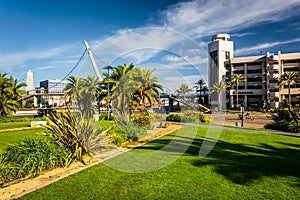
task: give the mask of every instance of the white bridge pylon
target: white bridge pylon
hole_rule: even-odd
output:
[[[96,75],[96,76],[101,82],[101,77],[99,72],[94,58],[91,50],[86,40],[84,40],[84,43],[86,47],[86,49],[90,58],[92,65],[94,69],[94,71]]]

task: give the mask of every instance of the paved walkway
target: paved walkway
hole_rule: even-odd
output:
[[[36,127],[20,127],[18,128],[13,128],[1,129],[0,132],[4,132],[15,131],[27,129],[31,129]]]
[[[270,134],[282,135],[296,137],[300,137],[300,134],[298,133],[294,133],[286,132],[271,130],[263,130],[247,128],[239,127],[229,127],[225,125],[213,124],[202,124],[186,123],[182,123],[180,124],[184,126],[186,125],[197,126],[209,128],[213,128],[217,129],[228,130],[240,131],[247,132],[257,132],[261,133]]]

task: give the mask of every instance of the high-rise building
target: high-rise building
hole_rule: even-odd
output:
[[[26,92],[28,92],[33,91],[34,87],[33,77],[33,73],[31,69],[30,68],[27,72],[26,84],[27,84],[26,88]]]
[[[233,58],[234,53],[233,48],[233,41],[230,41],[230,35],[226,34],[217,34],[212,37],[212,42],[208,44],[208,83],[209,88],[212,88],[215,83],[219,83],[221,81],[225,82],[228,80],[230,73],[229,75],[230,70],[229,69],[230,67],[229,62],[231,58]],[[218,94],[216,93],[212,93],[214,94],[211,94],[210,102],[213,107],[218,107],[219,103]],[[225,101],[225,97],[226,95],[224,90],[222,97],[223,97],[222,104],[223,110],[226,105]]]
[[[288,91],[287,87],[279,88],[278,83],[279,79],[285,72],[289,71],[294,73],[300,75],[300,53],[289,53],[283,54],[279,51],[277,55],[268,52],[264,55],[239,57],[233,57],[233,42],[228,44],[229,35],[225,34],[220,34],[213,36],[212,42],[208,45],[209,55],[209,60],[208,69],[209,73],[208,80],[210,89],[214,83],[221,80],[226,81],[230,80],[230,77],[235,74],[240,74],[245,78],[245,82],[238,85],[239,86],[233,85],[228,94],[227,95],[227,106],[233,107],[233,106],[242,104],[246,107],[256,107],[262,104],[263,100],[267,100],[272,108],[277,108],[283,100],[288,98]],[[292,86],[290,91],[291,95],[291,100],[292,106],[300,106],[300,82],[298,82]],[[238,87],[238,102],[236,102],[236,87]],[[227,55],[229,51],[229,57]]]

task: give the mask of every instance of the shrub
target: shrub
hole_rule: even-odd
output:
[[[181,115],[177,114],[170,114],[166,117],[166,121],[181,122]]]
[[[67,157],[66,162],[67,162],[66,166],[69,166],[72,162],[77,161],[81,161],[84,165],[83,156],[86,155],[90,155],[88,149],[85,145],[79,134],[79,130],[77,128],[75,119],[71,113],[70,109],[66,109],[59,112],[53,112],[49,115],[49,119],[53,125],[47,125],[46,127],[49,131],[47,135],[52,137],[55,142],[61,147],[69,149],[69,154]],[[77,122],[81,126],[85,126],[92,125],[88,119],[87,124],[81,121]],[[84,137],[88,140],[90,138]]]
[[[43,170],[47,169],[51,169],[57,167],[62,167],[66,165],[65,159],[70,152],[66,149],[60,148],[53,140],[44,138],[42,139],[26,139],[19,142],[13,145],[6,147],[0,157],[0,186],[7,182],[28,176],[35,176],[40,174]]]
[[[274,123],[265,125],[265,128],[270,129],[284,131],[298,133],[300,133],[300,123],[298,122],[290,122],[283,120],[275,122]]]
[[[166,118],[167,121],[180,122],[200,123],[198,122],[204,123],[209,122],[209,121],[205,116],[203,113],[195,112],[188,112],[183,115],[177,114],[169,114]]]
[[[143,112],[142,114],[138,116],[133,118],[132,120],[134,123],[135,124],[142,127],[146,127],[150,125],[151,124],[151,120],[150,116],[148,112]]]
[[[111,114],[110,119],[108,119],[108,114],[107,113],[103,113],[99,115],[99,121],[104,120],[114,120],[114,118]]]
[[[147,134],[147,131],[145,127],[141,127],[137,126],[132,122],[122,125],[122,128],[121,128],[114,122],[108,127],[102,126],[102,130],[106,130],[106,134],[111,142],[117,146],[121,147],[125,147],[137,141],[138,141],[139,137],[141,137]]]

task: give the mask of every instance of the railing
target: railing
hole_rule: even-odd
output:
[[[278,79],[279,78],[279,74],[275,73],[274,74],[270,74],[269,77],[271,79]]]
[[[272,70],[278,70],[279,68],[278,64],[273,64],[269,66],[269,69]]]
[[[279,97],[279,92],[270,92],[270,97]]]

